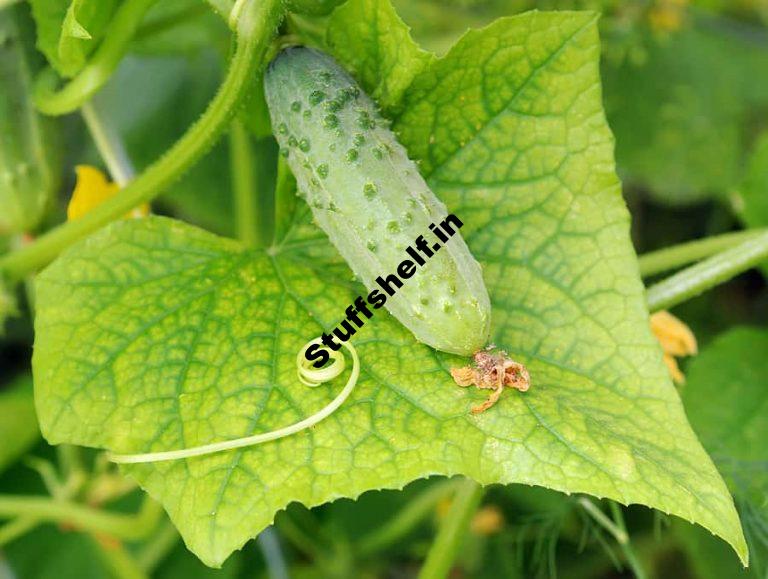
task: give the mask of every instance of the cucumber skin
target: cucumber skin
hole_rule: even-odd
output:
[[[432,192],[372,101],[333,59],[313,49],[294,47],[285,50],[271,63],[265,76],[265,92],[277,140],[297,180],[299,193],[310,205],[315,221],[326,233],[353,271],[369,290],[378,289],[375,278],[395,273],[400,262],[409,257],[404,250],[423,234],[431,246],[437,239],[428,228],[431,223],[438,224],[449,214],[446,207]],[[386,308],[422,342],[439,350],[461,355],[470,355],[487,345],[490,328],[490,302],[479,265],[458,231],[409,279],[403,279],[403,286],[386,303]]]
[[[52,121],[39,115],[32,104],[31,92],[35,55],[27,40],[34,38],[33,31],[21,4],[0,11],[0,235],[9,235],[32,230],[39,222],[45,212],[57,186],[56,155]]]

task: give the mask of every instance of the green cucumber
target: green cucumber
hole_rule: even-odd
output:
[[[372,101],[346,72],[330,57],[312,49],[295,47],[285,50],[271,63],[265,76],[265,92],[277,140],[296,178],[300,194],[311,207],[315,221],[325,232],[356,275],[373,292],[383,293],[377,279],[397,272],[401,262],[410,258],[406,251],[420,234],[428,239],[430,248],[439,241],[430,230],[430,225],[442,223],[448,216],[447,208],[432,192]],[[490,327],[490,303],[480,267],[457,231],[404,282],[394,295],[387,296],[386,308],[421,341],[439,350],[462,355],[470,355],[487,345]]]
[[[27,6],[20,5],[0,10],[0,236],[29,231],[35,227],[42,217],[56,187],[54,165],[55,152],[51,140],[51,121],[41,117],[34,108],[30,94],[35,56],[31,44],[34,34],[25,12]]]

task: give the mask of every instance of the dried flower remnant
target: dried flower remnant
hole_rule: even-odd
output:
[[[675,383],[680,384],[685,383],[685,377],[679,368],[675,358],[694,355],[698,352],[696,337],[687,325],[667,311],[660,311],[651,316],[650,321],[652,331],[661,344],[663,352],[663,358]]]
[[[483,403],[470,409],[473,414],[479,414],[492,407],[499,399],[505,386],[524,392],[530,388],[530,375],[525,366],[511,359],[506,352],[500,350],[496,351],[492,344],[485,349],[476,352],[473,357],[473,364],[460,368],[453,368],[449,371],[457,385],[463,387],[476,386],[477,388],[493,390],[488,399]]]

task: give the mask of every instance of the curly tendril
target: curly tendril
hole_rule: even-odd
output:
[[[289,436],[315,425],[336,411],[352,392],[359,378],[359,359],[356,351],[352,345],[346,342],[341,343],[350,352],[353,363],[352,370],[347,382],[342,390],[330,403],[314,414],[294,424],[272,431],[241,438],[177,450],[138,454],[107,454],[110,461],[117,463],[142,463],[168,461],[206,455],[218,452],[257,445],[266,442]],[[305,353],[310,346],[321,343],[319,338],[307,343],[297,354],[297,368],[299,381],[310,387],[315,387],[340,375],[345,367],[344,356],[339,352],[329,352],[332,362],[329,366],[319,369],[311,367],[305,357]]]

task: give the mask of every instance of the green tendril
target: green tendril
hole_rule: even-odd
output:
[[[57,91],[58,78],[55,72],[49,68],[44,70],[38,77],[35,83],[33,98],[36,106],[43,113],[49,115],[61,115],[73,112],[85,103],[106,84],[126,52],[145,14],[157,0],[127,0],[117,11],[110,25],[109,33],[104,39],[93,56],[77,76]]]
[[[175,460],[206,455],[234,449],[252,446],[289,436],[315,425],[335,412],[350,395],[357,383],[359,376],[359,359],[356,351],[350,343],[342,342],[343,346],[350,352],[353,362],[352,371],[343,389],[330,403],[314,414],[294,424],[275,430],[251,436],[177,450],[138,454],[118,454],[108,453],[109,460],[116,463],[130,464],[156,462]],[[315,387],[340,375],[345,367],[343,355],[339,352],[328,351],[333,363],[323,369],[313,369],[304,355],[310,346],[323,344],[319,338],[307,343],[298,353],[296,362],[299,380],[308,387]]]

